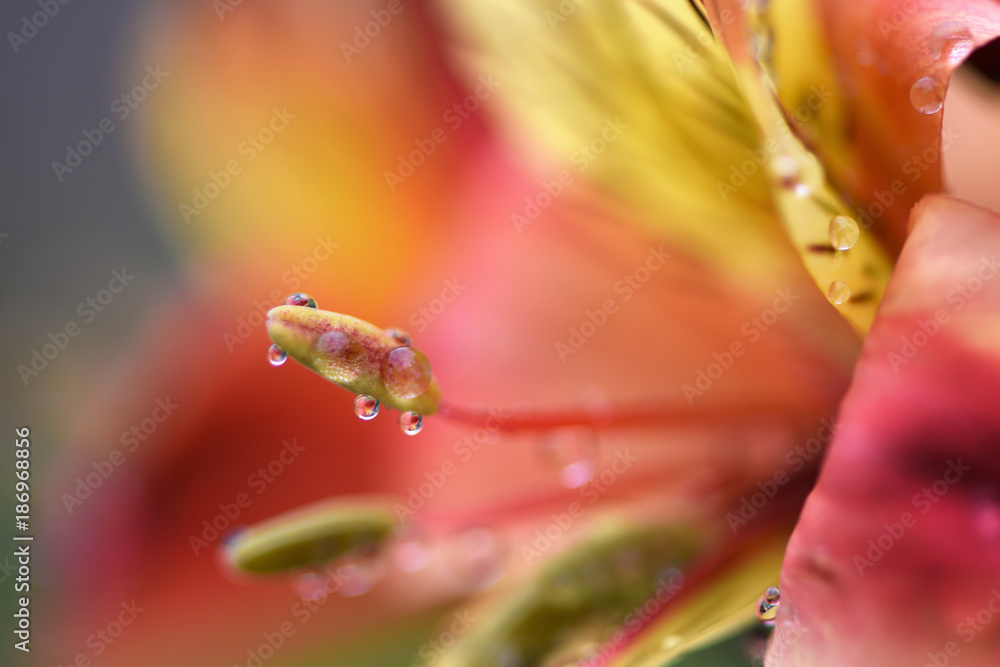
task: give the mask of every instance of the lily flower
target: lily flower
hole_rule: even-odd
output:
[[[454,0],[376,10],[241,6],[222,20],[177,9],[175,43],[156,44],[187,81],[153,111],[152,142],[164,190],[182,201],[180,236],[193,253],[187,290],[152,315],[150,329],[124,363],[125,384],[180,389],[192,411],[153,436],[144,471],[112,478],[73,520],[68,543],[84,546],[66,568],[85,595],[96,572],[116,584],[103,600],[140,590],[154,620],[108,649],[116,664],[148,664],[152,646],[174,663],[192,655],[250,665],[291,650],[299,663],[361,660],[342,647],[347,636],[447,607],[442,627],[429,630],[414,659],[433,665],[665,664],[764,622],[775,627],[768,664],[885,664],[947,657],[984,665],[996,651],[996,629],[979,620],[968,647],[956,625],[987,607],[997,565],[995,476],[990,473],[993,302],[986,276],[997,239],[994,213],[942,195],[940,159],[923,168],[903,162],[937,145],[947,77],[970,52],[999,33],[993,4],[968,2],[916,8],[897,21],[889,3],[842,13],[829,4],[635,1],[599,3]],[[192,173],[218,174],[247,132],[280,112],[288,123],[212,203]],[[194,627],[239,610],[224,643]],[[310,463],[299,467],[272,446],[290,438]],[[164,645],[164,628],[195,632],[193,646]],[[331,51],[327,31],[347,25],[361,32]],[[959,308],[952,292],[975,277],[984,285]],[[155,562],[136,538],[156,518]],[[104,438],[99,419],[78,437],[88,443]],[[921,484],[938,497],[919,519]],[[248,302],[258,324],[234,331]],[[900,193],[893,183],[914,168],[920,173]],[[299,370],[297,364],[355,395],[354,399]],[[884,554],[875,560],[862,551],[871,538]],[[881,20],[891,21],[887,40],[873,39]],[[125,413],[110,397],[98,415]],[[893,549],[878,546],[885,523]],[[99,544],[116,546],[114,564]],[[195,152],[184,138],[206,138]]]

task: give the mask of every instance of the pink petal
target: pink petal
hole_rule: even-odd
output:
[[[1000,216],[945,196],[931,196],[914,210],[915,225],[904,249],[840,414],[841,428],[830,449],[816,489],[810,497],[791,540],[783,567],[778,625],[769,650],[768,665],[913,665],[932,664],[995,665],[1000,649],[1000,537],[1000,464],[996,455],[1000,437],[1000,279]]]

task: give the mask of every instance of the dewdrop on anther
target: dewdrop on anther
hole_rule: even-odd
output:
[[[386,334],[398,342],[402,346],[412,346],[412,338],[406,331],[396,328],[390,328],[385,330]]]
[[[267,357],[268,355],[268,360],[271,365],[276,367],[284,364],[287,358],[287,353],[278,345],[274,344],[269,347]]]
[[[400,427],[403,433],[407,435],[416,435],[422,430],[422,416],[415,412],[409,411],[401,414],[399,421]]]
[[[315,309],[317,308],[317,304],[314,298],[313,298],[307,294],[301,293],[297,293],[289,296],[285,301],[285,305],[289,305],[307,307]]]
[[[354,402],[354,410],[356,415],[362,420],[367,421],[375,418],[379,411],[380,405],[378,400],[371,396],[363,395],[358,395]]]

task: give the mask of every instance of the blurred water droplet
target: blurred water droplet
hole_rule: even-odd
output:
[[[913,107],[922,114],[930,115],[939,112],[943,106],[944,93],[941,87],[934,78],[924,76],[917,80],[910,89],[910,100]]]
[[[354,410],[356,415],[361,419],[367,421],[376,417],[379,411],[380,407],[378,400],[373,397],[364,395],[358,395],[354,402]]]
[[[422,430],[422,416],[418,413],[410,411],[402,413],[399,420],[400,427],[404,434],[411,435],[416,435]]]
[[[408,346],[412,345],[412,338],[406,331],[396,328],[390,328],[385,330],[386,334],[391,337],[403,346]]]
[[[860,228],[856,220],[848,216],[842,215],[837,215],[832,218],[829,225],[829,237],[831,245],[838,250],[847,250],[853,247],[858,241],[860,237]]]
[[[863,67],[868,67],[874,65],[877,59],[875,52],[873,51],[869,42],[863,38],[858,38],[856,42],[857,46],[856,56],[856,62]]]
[[[773,627],[780,602],[780,593],[779,588],[775,586],[771,586],[766,591],[759,601],[756,614],[761,623],[769,627]]]
[[[795,185],[793,190],[795,195],[800,198],[806,198],[812,196],[812,189],[809,185],[800,182]]]
[[[505,571],[505,562],[504,545],[496,532],[488,527],[481,526],[466,530],[454,538],[451,553],[451,566],[447,569],[459,585],[468,590],[475,590],[487,587],[500,579]]]
[[[974,39],[969,29],[964,23],[954,20],[949,20],[943,22],[936,27],[929,38],[928,45],[932,57],[936,60],[943,60],[956,65],[965,58],[974,49]]]
[[[402,346],[392,350],[386,357],[382,370],[383,381],[388,391],[398,398],[403,399],[408,399],[416,397],[423,393],[431,383],[433,376],[430,363],[426,356],[418,350],[411,347]]]
[[[490,663],[496,667],[528,667],[529,663],[525,659],[517,646],[509,645],[502,645],[493,652]]]
[[[327,595],[327,589],[323,576],[315,572],[309,572],[296,577],[293,581],[293,588],[298,596],[303,600],[314,601],[324,599]]]
[[[850,286],[844,281],[840,280],[836,280],[830,283],[828,290],[828,297],[831,303],[836,305],[840,305],[848,301],[850,297]]]
[[[787,154],[782,153],[774,156],[769,165],[769,169],[771,174],[782,187],[788,189],[793,189],[800,184],[799,177],[800,179],[801,169],[799,163],[795,158]]]
[[[976,529],[982,539],[992,541],[1000,538],[1000,504],[992,497],[984,497],[978,501],[975,510],[975,523]]]
[[[365,558],[349,562],[336,568],[333,578],[336,585],[335,592],[342,597],[358,597],[370,591],[382,577],[383,569],[380,561],[375,558]]]
[[[672,650],[681,644],[684,639],[682,635],[676,634],[667,634],[661,642],[661,645],[664,650]]]
[[[296,293],[288,297],[285,301],[285,305],[299,306],[313,308],[313,309],[317,308],[316,300],[307,294],[301,293]]]
[[[411,524],[399,527],[394,552],[394,557],[397,567],[406,572],[416,572],[424,569],[431,563],[431,551],[429,541],[423,530],[416,525]]]
[[[270,364],[275,367],[283,365],[287,358],[287,353],[282,348],[275,344],[272,344],[268,350],[268,359]]]
[[[540,444],[540,452],[545,464],[559,473],[561,483],[568,488],[576,488],[591,480],[597,471],[600,455],[600,448],[596,433],[592,429],[585,427],[567,427],[551,431],[543,435]]]

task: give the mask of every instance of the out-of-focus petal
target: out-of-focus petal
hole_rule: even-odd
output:
[[[495,99],[487,101],[500,123],[548,181],[567,163],[616,199],[645,214],[632,222],[726,276],[775,275],[784,271],[792,258],[774,217],[763,171],[756,168],[730,192],[720,188],[757,147],[758,134],[724,55],[698,13],[684,3],[646,2],[559,3],[537,0],[487,3],[465,0],[444,2],[459,39],[456,53],[465,60],[470,80],[487,73],[503,83]]]
[[[910,208],[926,193],[942,191],[941,153],[955,142],[954,134],[942,120],[941,110],[951,74],[972,49],[1000,35],[1000,7],[989,0],[940,0],[932,2],[885,0],[862,2],[777,0],[767,3],[738,3],[724,0],[708,3],[730,12],[714,17],[723,31],[746,17],[754,29],[726,41],[732,51],[736,39],[751,42],[749,51],[769,74],[767,94],[775,93],[798,133],[821,158],[833,185],[848,195],[857,217],[868,216],[873,220],[872,230],[895,256],[906,235]],[[821,104],[813,104],[817,91],[823,93]]]
[[[995,453],[1000,436],[1000,414],[995,407],[1000,388],[1000,216],[946,196],[930,196],[914,209],[914,226],[861,359],[840,416],[840,429],[827,456],[817,488],[808,500],[792,538],[782,570],[781,601],[776,632],[769,650],[768,665],[923,664],[993,665],[1000,650],[1000,593],[1000,471]]]

